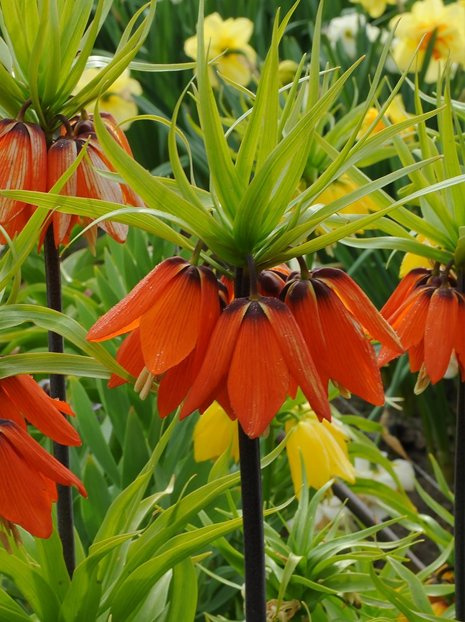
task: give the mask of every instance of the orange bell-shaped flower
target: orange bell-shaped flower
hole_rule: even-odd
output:
[[[125,205],[142,205],[140,198],[125,184],[107,178],[98,172],[114,172],[113,168],[102,151],[95,134],[92,120],[86,119],[75,123],[70,126],[68,135],[58,137],[48,150],[47,189],[50,189],[66,170],[72,165],[82,148],[86,148],[87,152],[74,173],[61,190],[62,195],[99,199]],[[91,223],[91,218],[81,218],[69,214],[56,212],[52,215],[54,235],[56,245],[67,243],[74,225],[81,220],[86,223]],[[125,241],[128,229],[126,225],[117,222],[103,221],[98,225],[119,243]],[[111,133],[115,140],[130,153],[130,148],[123,133],[106,119],[105,124],[112,129]],[[91,228],[89,234],[91,246],[95,243],[96,230]]]
[[[173,257],[162,262],[137,285],[125,298],[98,320],[89,332],[87,338],[92,341],[102,341],[127,332],[131,333],[120,346],[117,357],[118,362],[136,377],[145,366],[152,376],[160,377],[158,396],[158,406],[161,416],[165,416],[178,406],[184,398],[199,369],[212,332],[220,313],[220,300],[217,281],[212,271],[204,266],[195,266],[180,257]],[[116,386],[122,381],[113,375],[109,386]]]
[[[36,537],[47,538],[52,534],[52,520],[51,513],[52,503],[57,500],[57,484],[76,487],[82,496],[87,496],[86,490],[80,480],[64,466],[48,453],[30,436],[13,421],[0,418],[0,465],[2,476],[0,487],[0,515],[5,521],[20,525]]]
[[[388,345],[400,354],[403,350],[396,336],[390,326],[355,282],[341,270],[333,268],[321,268],[311,272],[308,279],[294,279],[287,284],[282,293],[282,297],[291,310],[301,330],[312,357],[318,364],[318,371],[325,387],[330,379],[343,388],[376,405],[384,404],[384,392],[374,350],[365,331],[371,336]]]
[[[44,132],[38,125],[12,119],[2,119],[0,123],[0,189],[15,189],[41,191],[45,191],[47,172],[46,141]],[[0,197],[0,222],[10,237],[14,237],[26,224],[33,210],[32,206],[21,201]]]
[[[463,381],[465,378],[465,297],[457,291],[455,279],[447,273],[438,274],[428,269],[418,269],[410,272],[404,277],[383,308],[382,312],[396,331],[409,357],[410,370],[414,372],[420,371],[422,378],[416,390],[424,389],[430,380],[433,385],[441,380],[445,375],[453,354],[455,353]],[[397,357],[398,353],[386,346],[381,349],[378,361],[381,366]]]
[[[32,424],[44,434],[56,442],[63,445],[76,446],[81,445],[80,436],[63,415],[74,415],[67,402],[51,398],[35,381],[30,375],[18,375],[0,379],[0,412],[26,430],[26,420]]]
[[[319,377],[300,330],[290,311],[284,303],[275,298],[261,297],[257,299],[238,298],[225,308],[216,324],[202,365],[186,398],[180,416],[185,417],[197,409],[204,410],[216,399],[225,409],[232,418],[237,418],[246,434],[253,439],[262,434],[282,405],[288,394],[294,394],[297,386],[301,388],[320,419],[330,419],[329,405]]]

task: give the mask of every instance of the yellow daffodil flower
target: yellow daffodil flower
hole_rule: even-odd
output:
[[[364,10],[373,18],[377,18],[381,16],[385,11],[387,5],[396,5],[398,0],[351,0],[351,2],[361,4]]]
[[[457,2],[445,5],[442,0],[419,0],[413,4],[411,11],[395,17],[391,22],[392,27],[396,26],[396,36],[392,52],[394,60],[401,71],[406,70],[415,53],[417,46],[420,45],[418,56],[412,70],[417,70],[421,68],[431,38],[435,36],[431,58],[425,76],[425,81],[429,83],[435,82],[444,68],[447,61],[464,64],[465,60],[465,9],[463,5]]]
[[[137,115],[138,109],[133,96],[142,94],[142,89],[140,83],[136,80],[130,77],[130,72],[127,68],[100,98],[99,103],[100,112],[106,112],[112,115],[117,122],[121,124],[121,129],[127,129],[131,123],[121,123],[128,119]],[[96,68],[88,68],[83,73],[76,87],[75,92],[77,92],[87,85],[99,72],[100,70]],[[89,108],[93,107],[93,103],[90,103]]]
[[[352,181],[348,175],[344,175],[332,183],[317,197],[316,201],[319,203],[328,204],[358,189],[359,187],[356,183]],[[362,198],[340,210],[339,213],[362,214],[367,214],[371,212],[376,211],[378,207],[374,200],[369,195]]]
[[[384,116],[393,124],[399,123],[412,117],[412,115],[406,111],[401,95],[396,95],[391,102],[384,113]],[[362,136],[377,117],[379,113],[378,109],[374,107],[370,107],[367,112],[364,118],[359,132],[358,137]],[[373,134],[385,129],[387,125],[381,117],[372,130]],[[402,131],[401,134],[407,138],[413,137],[414,128],[412,127]]]
[[[355,482],[355,473],[353,465],[349,462],[347,446],[347,438],[342,430],[325,420],[320,423],[313,411],[309,411],[299,420],[289,420],[286,424],[286,433],[293,429],[288,439],[286,446],[291,475],[296,496],[299,497],[302,485],[302,459],[306,476],[307,484],[317,489],[322,487],[328,481],[334,477],[339,477],[349,482]]]
[[[193,435],[194,449],[194,461],[201,462],[216,458],[220,456],[229,449],[233,458],[237,462],[239,458],[238,435],[238,426],[237,422],[230,419],[222,407],[215,401],[200,417],[195,426]]]
[[[402,260],[399,272],[399,277],[402,278],[406,276],[410,271],[416,268],[424,268],[431,269],[434,264],[433,260],[423,256],[415,254],[411,252],[406,252]],[[420,234],[416,235],[416,240],[422,243],[427,245],[432,246],[431,242],[424,236]]]
[[[256,54],[254,50],[248,43],[253,31],[253,22],[246,18],[224,19],[216,12],[204,18],[204,34],[205,44],[208,50],[208,60],[216,59],[215,65],[219,73],[239,84],[245,86],[250,82],[256,61]],[[184,46],[185,53],[188,57],[196,59],[197,55],[197,35],[186,39]],[[213,86],[218,84],[216,76],[212,70],[210,76]]]

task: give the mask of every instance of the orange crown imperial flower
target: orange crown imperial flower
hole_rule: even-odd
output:
[[[330,379],[343,388],[376,405],[384,404],[384,392],[374,351],[365,331],[372,337],[387,345],[399,354],[403,352],[402,346],[390,326],[355,282],[344,271],[334,268],[320,268],[311,272],[308,279],[297,278],[290,281],[283,290],[281,296],[292,312],[301,331],[313,359],[318,362],[318,371],[325,388]]]
[[[2,119],[0,123],[0,189],[15,189],[41,191],[46,191],[46,141],[44,132],[38,125],[12,119]],[[33,210],[32,206],[21,201],[0,197],[0,223],[11,238],[21,230],[27,222]]]
[[[145,381],[151,384],[155,376],[162,376],[158,397],[158,405],[161,416],[166,416],[182,401],[200,366],[212,331],[220,314],[220,301],[217,281],[212,271],[204,266],[198,267],[179,257],[173,257],[162,262],[153,270],[119,303],[98,320],[89,332],[87,338],[92,341],[102,341],[124,333],[131,332],[121,346],[117,358],[121,365],[135,375],[139,374],[143,364],[148,369]],[[116,377],[111,377],[111,387],[120,383]]]
[[[56,139],[48,151],[47,188],[50,189],[67,169],[72,165],[82,148],[86,147],[87,151],[76,171],[66,183],[61,191],[62,195],[99,199],[127,205],[142,205],[141,199],[126,185],[109,179],[100,174],[98,170],[109,172],[114,172],[113,168],[104,154],[96,137],[92,119],[81,119],[69,125],[67,134]],[[79,221],[79,217],[63,213],[54,213],[52,217],[55,242],[57,246],[68,242],[73,226]],[[124,242],[127,235],[127,225],[109,221],[103,221],[99,226],[118,242]],[[129,145],[122,131],[117,126],[108,114],[104,121],[112,136],[128,153],[132,155]],[[92,228],[89,233],[91,245],[95,243],[96,230]],[[84,222],[92,222],[87,217]]]
[[[0,466],[2,473],[0,489],[0,515],[5,521],[20,525],[36,537],[47,538],[52,534],[52,522],[51,511],[52,503],[57,500],[57,484],[76,487],[82,496],[87,496],[86,490],[80,480],[64,466],[48,453],[31,437],[13,421],[0,418]]]
[[[79,435],[63,415],[74,415],[70,407],[66,402],[50,398],[30,375],[19,375],[0,379],[0,411],[24,430],[26,429],[26,420],[31,423],[43,433],[54,441],[63,445],[78,446],[81,442]]]
[[[329,404],[314,364],[299,328],[287,306],[276,298],[261,297],[257,299],[238,298],[225,308],[215,326],[202,366],[186,398],[181,413],[181,419],[198,409],[204,410],[216,399],[225,409],[232,418],[237,418],[246,434],[252,438],[260,436],[278,411],[288,394],[295,394],[297,386],[301,388],[320,419],[330,419]]]
[[[465,298],[457,291],[455,278],[447,271],[416,269],[405,276],[382,309],[383,314],[397,332],[404,347],[408,352],[411,372],[421,371],[416,391],[421,392],[430,382],[434,384],[444,377],[454,352],[460,368],[462,380],[465,380],[465,306]],[[382,347],[379,357],[379,364],[383,365],[399,355],[390,348]]]

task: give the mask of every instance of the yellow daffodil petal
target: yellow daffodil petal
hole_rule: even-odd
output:
[[[386,11],[387,5],[395,5],[397,0],[351,0],[351,2],[357,3],[361,5],[366,12],[373,18],[378,18]]]
[[[286,431],[295,428],[288,440],[286,446],[291,475],[296,496],[299,497],[302,485],[302,460],[304,466],[307,484],[315,488],[320,488],[328,481],[334,477],[339,477],[352,483],[355,479],[355,471],[348,458],[346,438],[343,432],[329,422],[320,423],[314,414],[310,413],[299,421],[288,421],[286,425]]]
[[[447,61],[464,64],[465,60],[465,8],[457,2],[445,5],[442,0],[419,0],[412,5],[411,11],[398,16],[392,20],[391,25],[396,27],[396,37],[392,52],[394,60],[402,72],[407,68],[418,45],[420,45],[417,60],[412,70],[420,70],[433,33],[435,36],[431,58],[425,77],[426,82],[435,82]]]
[[[431,269],[435,263],[432,260],[426,257],[409,252],[406,252],[402,260],[399,272],[399,277],[402,278],[406,276],[409,272],[416,268],[424,268]],[[420,234],[416,235],[416,240],[426,245],[433,246],[429,240],[424,236]]]
[[[256,52],[248,43],[253,31],[253,22],[246,18],[224,19],[216,12],[204,18],[204,38],[206,47],[208,51],[208,61],[217,58],[217,70],[227,78],[244,86],[249,83],[256,63]],[[193,36],[187,39],[184,44],[184,51],[187,56],[195,59],[197,55],[197,37]],[[218,83],[214,73],[210,68],[210,78],[212,83],[215,87]]]
[[[237,421],[232,421],[218,403],[214,402],[200,417],[195,426],[193,435],[194,449],[194,461],[199,462],[217,458],[229,449],[234,460],[237,462],[239,458],[238,435],[238,426]]]
[[[110,113],[118,123],[122,123],[127,119],[137,115],[138,109],[134,97],[142,94],[142,87],[138,81],[130,77],[130,72],[127,68],[112,84],[102,96],[100,100],[100,111]],[[83,88],[100,73],[100,69],[94,68],[88,68],[83,73],[74,91],[76,93]],[[130,124],[127,123],[120,126],[123,130],[128,128]],[[89,109],[93,107],[94,101],[88,105]]]
[[[352,181],[348,175],[344,175],[328,186],[317,198],[318,203],[328,204],[358,189],[359,187],[356,183]],[[340,213],[361,214],[367,214],[371,212],[376,211],[378,207],[374,200],[369,195],[362,198],[340,210]]]

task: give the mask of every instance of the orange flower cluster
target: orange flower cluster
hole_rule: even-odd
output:
[[[320,420],[331,418],[327,395],[329,379],[375,404],[383,404],[384,396],[376,358],[367,333],[398,353],[403,350],[394,332],[357,285],[342,270],[322,268],[302,279],[283,265],[258,275],[258,293],[247,297],[233,299],[231,285],[224,278],[219,282],[210,268],[194,266],[178,256],[162,261],[119,303],[98,320],[88,333],[88,340],[101,341],[129,332],[117,353],[117,360],[138,379],[136,387],[146,394],[155,380],[158,384],[158,410],[164,417],[182,403],[181,418],[199,409],[202,413],[216,399],[232,419],[238,419],[245,433],[252,439],[262,434],[282,405],[287,395],[295,396],[299,385]],[[113,375],[109,386],[116,386],[125,381]]]
[[[114,171],[98,143],[91,118],[77,118],[67,125],[66,133],[55,139],[48,148],[44,132],[39,125],[18,120],[6,119],[0,121],[0,188],[40,191],[48,191],[68,168],[72,165],[82,148],[86,148],[87,152],[76,170],[61,191],[61,194],[70,196],[101,199],[128,205],[142,205],[139,197],[125,184],[119,183],[99,174],[98,169],[104,173]],[[0,197],[0,224],[11,238],[22,230],[33,212],[33,206],[20,201]],[[73,226],[78,222],[89,223],[92,219],[56,212],[50,216],[53,226],[55,245],[66,244],[69,240]],[[106,127],[116,142],[132,155],[129,145],[124,134],[110,115],[102,114]],[[100,226],[116,240],[120,242],[125,240],[127,233],[127,226],[118,223],[104,222]],[[91,246],[95,243],[96,231],[94,227],[87,232]]]
[[[460,369],[462,380],[465,380],[465,297],[456,290],[456,278],[447,270],[442,271],[422,268],[417,268],[407,273],[380,312],[396,331],[404,348],[408,353],[411,372],[420,372],[420,388],[425,388],[429,382],[435,384],[444,377],[452,357],[454,353]],[[380,350],[379,364],[383,365],[400,355],[387,345]]]
[[[64,466],[42,448],[26,431],[26,420],[32,423],[40,430],[55,441],[65,445],[80,445],[80,437],[63,415],[73,415],[68,403],[50,398],[30,376],[20,375],[0,380],[0,407],[2,414],[0,421],[0,466],[2,473],[0,489],[0,517],[6,526],[19,525],[35,536],[46,538],[50,536],[52,531],[52,518],[51,513],[52,503],[57,500],[57,484],[75,486],[83,496],[87,496],[86,490],[80,480]]]

